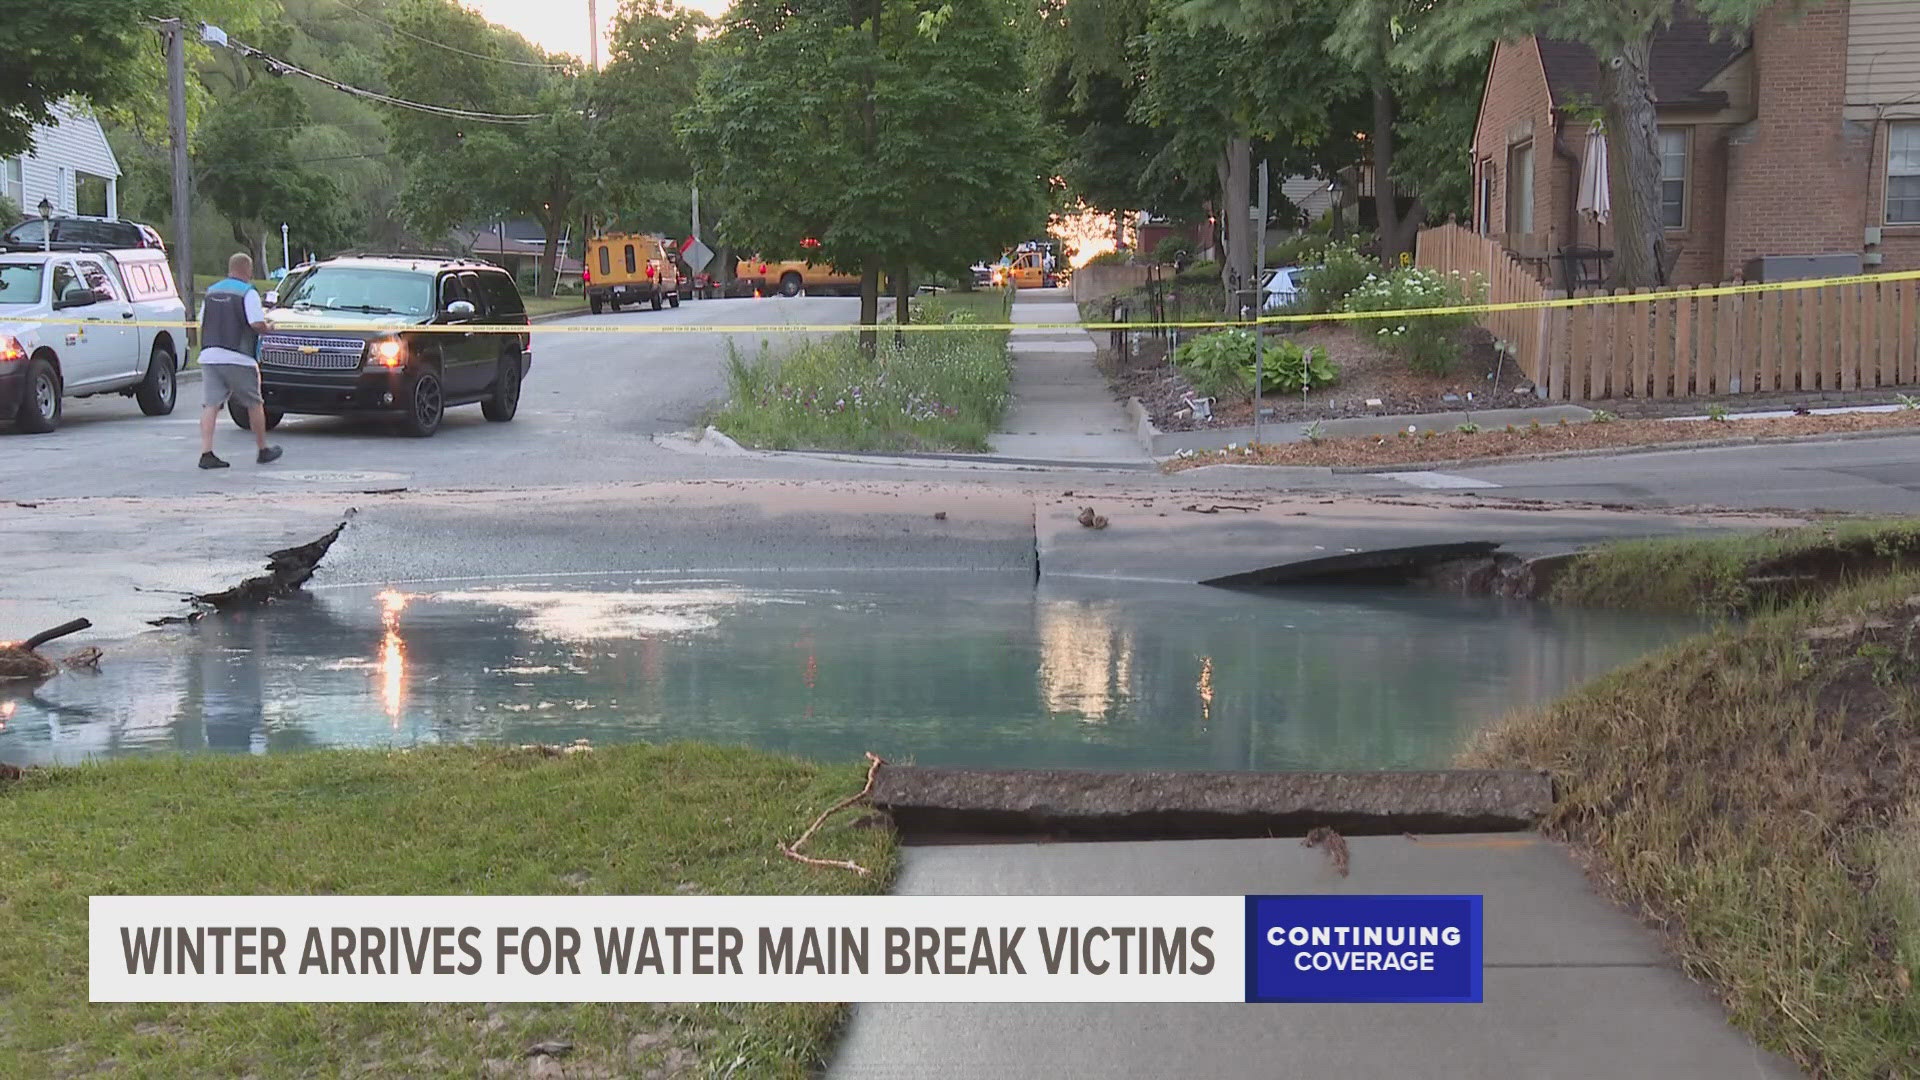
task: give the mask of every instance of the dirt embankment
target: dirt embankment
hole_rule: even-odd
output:
[[[1752,620],[1686,642],[1592,684],[1550,707],[1515,715],[1484,734],[1461,762],[1477,768],[1546,768],[1554,777],[1558,797],[1547,827],[1582,850],[1600,884],[1663,930],[1685,967],[1720,993],[1736,1023],[1822,1077],[1906,1077],[1920,1071],[1920,804],[1920,572],[1908,558],[1916,529],[1910,524],[1632,546],[1564,576],[1561,591],[1590,596],[1608,574],[1637,567],[1653,578],[1633,596],[1668,599],[1693,584],[1690,607],[1753,612]]]

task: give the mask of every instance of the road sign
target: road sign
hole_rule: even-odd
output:
[[[714,252],[696,238],[689,238],[688,242],[682,246],[681,250],[683,258],[691,269],[696,273],[704,271],[714,257]]]

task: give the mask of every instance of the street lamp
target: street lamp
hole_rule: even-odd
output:
[[[50,221],[54,208],[47,198],[43,197],[36,208],[43,223],[43,252],[50,252],[50,240],[51,230]]]

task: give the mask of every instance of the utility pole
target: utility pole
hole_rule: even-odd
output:
[[[1264,285],[1266,228],[1268,220],[1269,174],[1268,161],[1262,160],[1258,175],[1259,193],[1256,214],[1258,223],[1253,233],[1256,255],[1256,271],[1254,282],[1255,385],[1254,402],[1254,426],[1253,443],[1260,441],[1264,366],[1264,335],[1259,319],[1264,310],[1266,293]]]
[[[599,28],[596,0],[589,0],[587,5],[589,24],[590,66],[593,71],[599,71],[599,50],[598,46]]]
[[[692,229],[691,234],[695,240],[700,239],[700,218],[698,189],[697,184],[692,187],[691,198],[691,221]]]
[[[169,100],[169,119],[172,172],[171,185],[176,275],[178,286],[190,318],[196,310],[191,241],[190,179],[187,134],[185,63],[185,29],[181,18],[161,20],[160,25],[166,40]]]

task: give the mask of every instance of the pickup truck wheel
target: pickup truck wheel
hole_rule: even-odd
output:
[[[406,412],[401,422],[401,429],[407,436],[423,438],[432,436],[437,430],[444,415],[445,402],[441,384],[436,374],[429,371],[418,374],[407,396]]]
[[[251,424],[249,410],[230,400],[228,404],[228,412],[231,420],[241,430],[251,432]],[[265,410],[264,417],[266,429],[271,430],[277,427],[283,418],[283,412],[269,408]]]
[[[17,430],[27,433],[45,433],[53,431],[57,426],[62,413],[62,397],[59,377],[50,362],[43,358],[36,357],[29,362],[25,375],[25,390],[15,420]]]
[[[174,409],[177,397],[176,358],[171,348],[163,343],[156,343],[153,347],[145,377],[136,390],[135,395],[142,412],[149,416],[168,416]]]
[[[779,291],[782,296],[789,297],[799,296],[802,290],[802,279],[798,273],[789,272],[780,279]]]
[[[651,298],[651,306],[652,310],[657,311],[661,310],[663,303],[663,295],[662,291],[656,288],[653,292]]]
[[[589,297],[590,313],[597,315],[601,313],[603,309],[603,301],[598,295]]]
[[[677,309],[680,305],[681,301],[679,292],[669,294],[668,299],[669,306]]]
[[[514,418],[521,393],[521,361],[518,353],[509,353],[500,359],[497,369],[494,395],[482,402],[482,412],[487,420],[495,422],[508,422]]]

